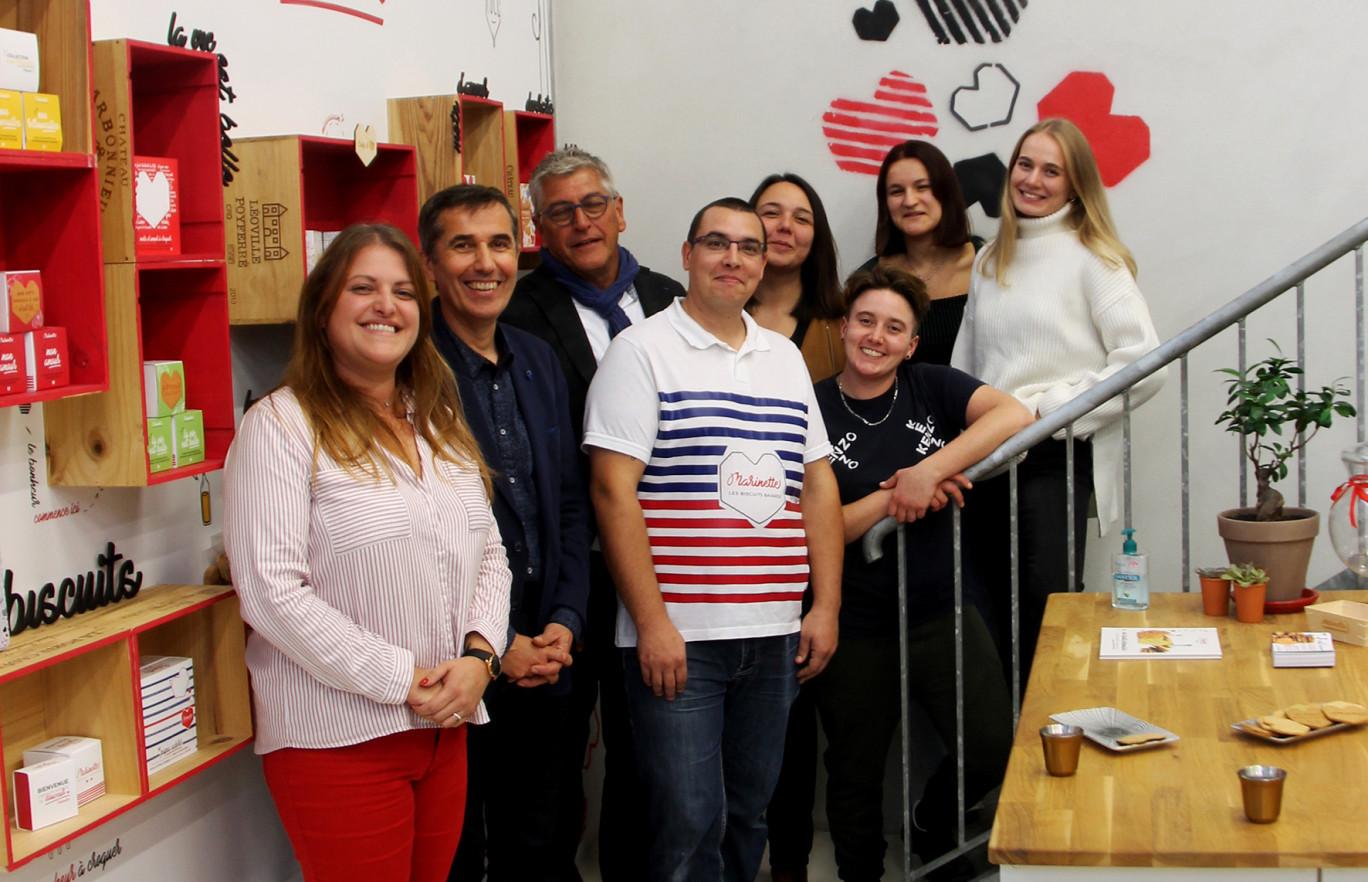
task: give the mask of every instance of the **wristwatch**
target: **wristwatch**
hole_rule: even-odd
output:
[[[501,662],[499,656],[491,652],[476,648],[468,648],[464,651],[463,656],[468,656],[483,660],[486,666],[491,680],[497,680],[501,674]]]

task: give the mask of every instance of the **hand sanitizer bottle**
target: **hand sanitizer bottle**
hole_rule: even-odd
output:
[[[1137,553],[1137,545],[1133,537],[1134,529],[1127,528],[1121,531],[1125,537],[1122,552],[1112,554],[1113,574],[1113,591],[1112,606],[1117,609],[1140,610],[1148,609],[1149,604],[1149,594],[1147,572],[1147,560],[1145,556]]]

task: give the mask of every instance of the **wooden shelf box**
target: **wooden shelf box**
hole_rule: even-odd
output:
[[[232,586],[152,586],[131,599],[15,636],[9,649],[0,655],[0,753],[3,757],[3,816],[6,833],[5,866],[12,870],[90,830],[183,779],[242,749],[252,738],[250,702],[244,658],[245,634]],[[22,751],[59,735],[82,735],[101,739],[107,793],[82,807],[76,817],[35,831],[20,831],[13,823],[12,773],[22,765]],[[157,653],[192,657],[195,669],[199,751],[147,780],[143,747],[138,658]]]
[[[522,190],[528,183],[537,164],[555,149],[554,120],[550,115],[523,111],[505,111],[505,180],[509,186],[505,193],[510,202],[519,212],[521,228],[521,247],[526,256],[533,257],[540,246],[540,240],[532,221],[530,201],[523,203]]]
[[[493,100],[461,95],[462,177],[473,176],[476,183],[509,192],[509,182],[505,176],[504,112],[502,104]]]
[[[88,0],[8,0],[0,3],[0,27],[34,33],[37,37],[40,62],[40,92],[58,95],[61,108],[64,152],[90,154],[92,150],[91,101],[91,37]]]
[[[420,206],[436,193],[462,182],[462,157],[458,147],[459,130],[455,131],[450,112],[458,98],[454,95],[390,98],[387,102],[388,118],[388,137],[391,142],[411,146],[415,149],[418,201]]]
[[[221,468],[234,433],[234,409],[231,381],[226,274],[222,262],[138,265],[108,263],[105,268],[106,309],[109,326],[110,392],[65,400],[45,406],[49,484],[56,486],[148,486]],[[142,362],[156,359],[177,359],[185,363],[187,408],[203,410],[206,440],[204,462],[150,474],[149,469]]]
[[[105,261],[110,262],[142,262],[190,260],[223,260],[225,252],[222,209],[222,160],[219,109],[217,56],[211,53],[126,40],[100,41],[92,45],[96,115],[105,118],[104,106],[117,125],[126,120],[126,127],[113,150],[102,149],[99,158],[100,182],[110,195],[101,201]],[[134,203],[133,156],[164,157],[177,160],[181,250],[179,255],[137,255],[133,225]]]
[[[305,230],[339,231],[356,222],[385,222],[396,226],[417,245],[418,194],[414,148],[405,145],[378,144],[376,157],[369,166],[363,165],[350,140],[295,135],[241,139],[233,143],[241,168],[223,194],[223,215],[229,223],[228,281],[230,321],[239,324],[292,323],[296,317],[299,292],[306,276]]]
[[[0,151],[0,270],[39,270],[42,275],[44,324],[67,329],[70,385],[55,388],[0,396],[0,407],[103,391],[109,388],[109,378],[97,193],[94,164],[89,154]]]

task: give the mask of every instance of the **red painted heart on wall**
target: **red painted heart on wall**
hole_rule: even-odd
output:
[[[1116,185],[1150,157],[1150,135],[1148,126],[1140,116],[1124,116],[1110,113],[1115,89],[1105,74],[1092,72],[1072,72],[1038,103],[1039,118],[1062,117],[1075,123],[1087,138],[1095,155],[1103,183],[1107,188]]]
[[[938,120],[926,95],[926,87],[904,72],[892,71],[878,82],[872,101],[835,98],[822,118],[824,133],[828,139],[828,146],[839,168],[856,173],[877,175],[883,159],[891,147],[913,138],[932,138],[938,133]]]

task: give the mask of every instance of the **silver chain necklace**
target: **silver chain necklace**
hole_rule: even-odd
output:
[[[885,422],[891,415],[896,404],[898,393],[898,379],[895,371],[894,377],[893,396],[888,411],[881,419],[872,422],[859,414],[851,407],[839,376],[837,377],[836,382],[842,402],[848,412],[867,426],[875,427]]]

